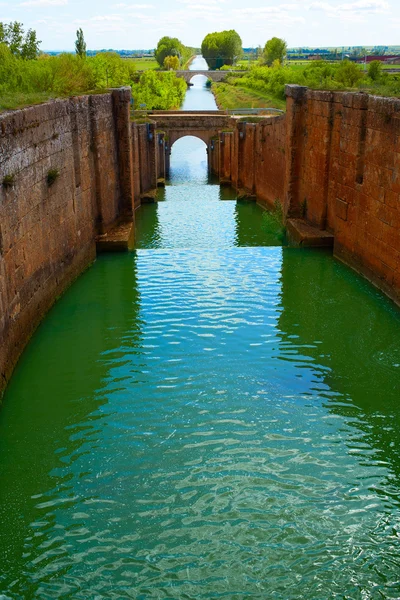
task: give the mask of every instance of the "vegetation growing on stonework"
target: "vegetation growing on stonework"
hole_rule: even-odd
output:
[[[47,183],[49,187],[53,185],[59,176],[59,170],[54,168],[49,170],[47,176]]]
[[[2,184],[4,188],[10,188],[14,186],[15,182],[15,175],[13,174],[8,174],[3,177]]]

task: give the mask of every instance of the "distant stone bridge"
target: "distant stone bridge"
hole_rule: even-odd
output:
[[[189,85],[192,78],[197,75],[202,75],[215,82],[219,82],[223,81],[226,76],[231,73],[243,73],[243,71],[230,71],[208,70],[183,70],[179,71],[179,69],[176,73],[178,77],[184,78],[187,84]]]

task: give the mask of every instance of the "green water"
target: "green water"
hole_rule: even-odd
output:
[[[24,353],[6,393],[0,415],[0,599],[252,599],[361,599],[400,598],[400,343],[400,311],[361,278],[323,252],[283,248],[280,228],[254,204],[234,202],[231,192],[208,182],[203,143],[183,138],[173,148],[171,181],[156,204],[142,207],[137,214],[137,250],[127,255],[103,255],[67,292],[48,314]]]

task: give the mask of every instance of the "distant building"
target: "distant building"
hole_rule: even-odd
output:
[[[388,63],[392,61],[393,60],[398,60],[399,62],[397,63],[390,63],[393,64],[400,64],[400,57],[399,55],[367,55],[365,58],[361,57],[357,59],[357,62],[362,63],[366,62],[369,63],[373,61],[387,62]]]
[[[396,57],[388,59],[386,62],[389,64],[398,65],[400,65],[400,56],[396,56]]]
[[[322,60],[322,59],[321,55],[317,54],[311,54],[309,55],[308,56],[308,60]]]

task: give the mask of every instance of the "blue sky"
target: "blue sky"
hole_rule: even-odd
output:
[[[271,0],[197,0],[174,0],[173,4],[161,0],[139,0],[135,2],[114,0],[0,0],[0,21],[17,20],[23,22],[26,28],[35,28],[42,43],[42,49],[73,49],[77,27],[83,28],[89,49],[113,48],[118,49],[153,48],[162,35],[177,36],[186,45],[199,46],[204,36],[209,32],[232,28],[237,30],[245,46],[263,45],[272,36],[284,37],[290,47],[297,46],[387,45],[400,44],[400,0],[291,0],[281,3]]]

